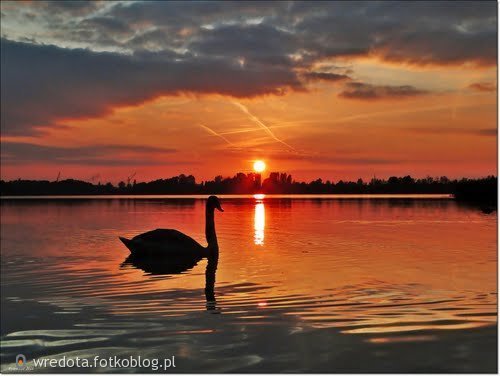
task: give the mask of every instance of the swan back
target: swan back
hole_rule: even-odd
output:
[[[166,256],[170,257],[174,256],[189,257],[205,257],[206,249],[190,237],[174,229],[157,229],[139,235],[129,240],[120,238],[133,254],[138,254],[152,256]]]

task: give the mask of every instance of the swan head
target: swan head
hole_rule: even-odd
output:
[[[222,212],[224,211],[221,206],[220,202],[217,196],[212,195],[212,196],[209,197],[207,203],[207,207],[211,208],[212,209],[216,209]]]

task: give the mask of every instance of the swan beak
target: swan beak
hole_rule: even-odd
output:
[[[216,209],[217,209],[222,212],[224,212],[224,211],[221,206],[220,204],[221,203],[217,201],[216,205]]]

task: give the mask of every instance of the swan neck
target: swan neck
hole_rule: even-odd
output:
[[[206,239],[209,247],[218,246],[216,232],[215,228],[214,213],[214,208],[207,206],[206,209],[206,226],[205,230],[206,234]]]

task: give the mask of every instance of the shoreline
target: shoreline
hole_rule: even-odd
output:
[[[327,199],[434,199],[455,200],[452,194],[359,194],[305,194],[216,194],[223,199],[246,199],[250,198],[257,199]],[[37,199],[107,199],[111,200],[116,199],[204,199],[211,194],[163,194],[159,195],[151,194],[138,194],[134,195],[120,194],[74,195],[10,195],[0,196],[0,200]]]

